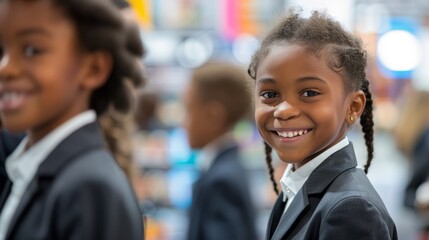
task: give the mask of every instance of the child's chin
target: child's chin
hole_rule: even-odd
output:
[[[8,121],[4,119],[2,119],[2,128],[5,129],[11,133],[16,134],[20,134],[25,132],[26,131],[26,127],[20,124],[15,123],[17,122]]]
[[[305,158],[301,156],[293,156],[292,154],[278,153],[277,154],[278,156],[281,161],[287,164],[292,164],[296,165],[296,164],[300,165],[304,164],[305,161],[303,159]]]

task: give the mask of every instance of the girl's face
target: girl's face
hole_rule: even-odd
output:
[[[88,109],[89,91],[81,84],[84,77],[86,59],[78,47],[77,35],[73,22],[64,15],[60,8],[56,7],[49,1],[40,0],[38,1],[6,1],[0,4],[0,110],[1,118],[5,127],[14,132],[23,132],[27,130],[31,141],[37,141],[58,126],[78,113]]]
[[[259,132],[263,138],[276,152],[282,161],[294,164],[296,169],[341,140],[346,136],[347,126],[349,119],[349,113],[354,114],[350,109],[350,104],[355,101],[350,99],[357,94],[346,94],[343,79],[339,74],[330,69],[325,61],[307,52],[301,45],[285,45],[278,46],[272,46],[268,55],[261,61],[257,70],[255,93],[255,117]],[[354,120],[358,117],[354,115]]]

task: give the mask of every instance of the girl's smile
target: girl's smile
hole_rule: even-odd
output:
[[[31,88],[23,85],[24,84],[19,84],[20,80],[13,82],[0,82],[0,110],[5,114],[12,113],[15,111],[17,111],[25,105],[29,98],[33,95],[35,91]],[[25,82],[24,80],[20,82]]]
[[[309,128],[311,129],[301,129],[298,128],[294,129],[277,129],[271,130],[272,133],[277,135],[278,136],[280,141],[285,142],[292,142],[297,141],[301,139],[308,133],[313,129]]]
[[[13,111],[19,108],[23,105],[24,105],[27,98],[27,96],[25,93],[17,91],[4,91],[0,92],[0,111],[6,112]]]

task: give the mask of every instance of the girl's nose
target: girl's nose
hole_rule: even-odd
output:
[[[0,80],[10,80],[17,76],[18,71],[18,67],[17,65],[10,56],[11,55],[2,55],[0,59]]]
[[[275,107],[274,116],[276,118],[283,119],[281,120],[286,120],[294,118],[298,116],[299,116],[299,110],[286,101],[283,101]]]

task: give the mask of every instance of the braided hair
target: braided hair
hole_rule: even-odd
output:
[[[249,76],[255,79],[259,63],[269,54],[272,46],[284,44],[298,44],[303,47],[310,53],[318,57],[324,57],[330,68],[342,76],[345,82],[345,91],[349,92],[360,90],[364,92],[366,99],[365,107],[360,119],[368,153],[367,158],[367,162],[363,169],[367,173],[373,158],[374,147],[373,146],[373,105],[372,96],[369,89],[369,81],[367,80],[365,71],[367,60],[367,54],[363,47],[360,39],[345,30],[340,23],[323,13],[315,10],[309,18],[305,18],[295,11],[291,9],[285,17],[281,19],[278,23],[267,35],[262,42],[261,46],[253,56],[248,69]],[[277,185],[274,180],[271,159],[271,147],[265,142],[265,148],[266,160],[270,174],[271,180],[276,191]]]
[[[79,44],[87,52],[106,51],[112,55],[113,63],[112,70],[105,84],[92,93],[90,101],[90,108],[94,109],[99,117],[105,112],[111,104],[119,112],[126,112],[131,109],[132,101],[130,92],[126,82],[129,81],[135,86],[139,86],[143,81],[142,66],[138,60],[143,57],[144,51],[138,28],[125,20],[120,11],[111,0],[52,0],[55,5],[63,9],[68,17],[70,17],[76,26]]]
[[[279,192],[278,187],[274,177],[274,169],[272,165],[272,159],[271,154],[272,150],[271,146],[264,142],[265,150],[266,160],[269,172],[271,183],[272,181],[274,191],[278,196]]]
[[[134,24],[125,20],[118,6],[111,0],[52,0],[53,4],[62,9],[65,13],[74,23],[76,27],[79,45],[82,49],[88,52],[105,51],[111,54],[113,61],[112,69],[105,84],[94,91],[90,98],[90,108],[95,110],[99,119],[106,141],[107,146],[113,154],[119,165],[129,178],[131,178],[132,160],[131,135],[133,127],[132,111],[134,104],[132,89],[142,85],[144,81],[143,67],[140,61],[143,57],[145,52],[138,27]]]

